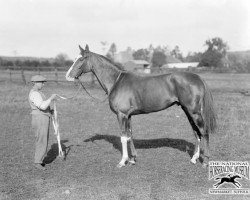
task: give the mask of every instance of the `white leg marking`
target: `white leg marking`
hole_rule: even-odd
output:
[[[196,164],[196,160],[199,158],[200,154],[200,149],[199,145],[200,143],[200,139],[198,139],[198,145],[197,150],[193,156],[191,160],[192,163],[195,164]]]
[[[125,136],[121,136],[122,150],[122,159],[118,165],[116,166],[119,168],[123,167],[128,159],[128,155],[127,142],[131,139]]]
[[[134,159],[132,161],[130,158],[129,163],[131,165],[135,165],[136,163]]]

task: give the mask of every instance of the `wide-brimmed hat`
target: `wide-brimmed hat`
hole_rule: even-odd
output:
[[[31,77],[31,82],[46,82],[47,81],[45,77],[41,75],[35,75]]]

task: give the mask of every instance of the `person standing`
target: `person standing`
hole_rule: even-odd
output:
[[[34,166],[38,169],[42,170],[46,170],[45,165],[43,162],[43,160],[47,152],[49,133],[50,120],[52,113],[53,115],[53,111],[50,107],[50,105],[55,99],[56,101],[57,94],[52,94],[47,100],[45,96],[41,91],[44,86],[45,81],[46,83],[46,79],[44,76],[38,75],[34,75],[36,76],[32,76],[31,81],[33,84],[33,86],[29,93],[29,102],[32,112],[31,110],[32,122],[32,128],[35,134],[36,139],[35,144]]]

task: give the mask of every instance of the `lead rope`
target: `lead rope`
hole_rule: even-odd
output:
[[[59,157],[64,157],[64,152],[62,150],[60,138],[59,125],[57,111],[56,107],[56,103],[54,100],[54,108],[53,106],[54,111],[52,117],[52,121],[55,133],[54,133],[56,136],[58,144],[58,153]]]
[[[64,152],[62,150],[60,136],[59,128],[58,113],[57,115],[56,101],[54,101],[53,106],[53,110],[52,121],[55,133],[54,131],[54,133],[56,136],[58,144],[58,153],[59,157],[64,157]],[[78,94],[81,88],[80,85],[77,91],[73,96],[69,97],[67,97],[61,96],[57,94],[58,97],[65,100],[71,99],[75,98]]]
[[[52,122],[54,129],[54,133],[56,136],[58,144],[58,153],[59,157],[64,157],[64,152],[62,150],[60,136],[59,128],[58,113],[57,115],[56,101],[54,101],[53,105],[53,109]],[[89,96],[95,99],[97,99],[90,95],[90,93],[89,93],[81,82],[82,81],[78,80],[81,85],[81,87],[80,85],[77,91],[73,96],[69,97],[65,97],[57,94],[58,97],[65,100],[71,99],[75,98],[78,94],[81,88],[82,85],[82,87]],[[104,102],[106,99],[103,101]]]
[[[53,110],[52,121],[55,133],[54,131],[54,133],[56,136],[58,144],[58,153],[59,157],[64,157],[64,152],[62,150],[60,136],[59,128],[58,113],[57,115],[56,101],[54,101],[53,106]],[[106,98],[102,101],[92,96],[86,89],[80,80],[78,78],[78,82],[79,82],[81,86],[80,85],[77,91],[73,96],[69,97],[65,97],[57,94],[58,97],[65,100],[71,99],[75,98],[78,94],[82,85],[82,87],[88,95],[94,99],[102,102],[107,101],[105,100],[109,97]]]

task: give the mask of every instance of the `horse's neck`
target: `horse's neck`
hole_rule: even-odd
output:
[[[93,67],[93,71],[100,83],[103,88],[107,94],[109,94],[113,87],[115,83],[121,72],[119,71],[121,70],[115,69],[116,68],[112,67],[112,64],[108,63],[106,65],[106,63],[104,64],[98,64]]]

